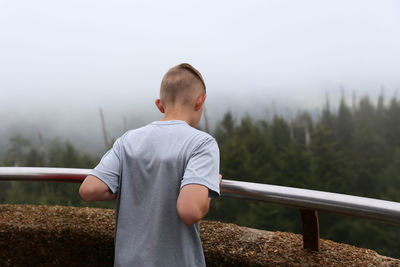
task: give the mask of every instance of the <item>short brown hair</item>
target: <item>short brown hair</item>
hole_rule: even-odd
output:
[[[187,103],[193,95],[193,93],[200,89],[205,95],[206,91],[206,88],[204,80],[200,72],[191,65],[187,63],[182,63],[170,69],[164,76],[161,83],[160,90],[160,97],[163,104],[170,103],[175,103],[180,97],[182,101],[181,105]]]

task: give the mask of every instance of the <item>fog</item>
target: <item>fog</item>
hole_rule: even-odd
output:
[[[383,87],[387,99],[394,96],[400,87],[400,1],[203,1],[199,2],[177,1],[57,1],[44,0],[40,1],[0,1],[0,155],[6,150],[8,138],[19,131],[29,137],[36,137],[40,131],[47,139],[58,135],[80,145],[88,151],[94,151],[102,146],[102,135],[98,109],[103,108],[108,131],[114,138],[124,132],[124,116],[128,128],[138,127],[161,117],[154,105],[163,74],[171,67],[182,62],[189,62],[201,71],[206,81],[208,93],[207,110],[212,126],[230,109],[238,118],[246,112],[260,119],[279,113],[289,117],[302,110],[309,110],[315,114],[323,107],[327,93],[334,107],[343,92],[348,100],[355,91],[357,96],[368,95],[374,100]]]

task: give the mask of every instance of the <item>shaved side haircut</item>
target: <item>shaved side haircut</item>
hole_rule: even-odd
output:
[[[204,80],[200,72],[188,63],[182,63],[170,69],[164,76],[161,83],[160,90],[160,98],[163,105],[170,105],[179,104],[184,105],[188,103],[194,99],[199,93],[206,94],[206,88]]]

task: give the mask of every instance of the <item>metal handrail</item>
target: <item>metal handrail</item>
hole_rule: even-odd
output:
[[[227,197],[261,201],[304,209],[314,209],[375,220],[387,223],[400,225],[400,203],[376,199],[312,190],[272,185],[229,180],[223,179],[221,189],[222,196]],[[51,181],[74,182],[82,182],[91,170],[87,169],[61,168],[13,167],[0,167],[0,180],[31,181]]]
[[[391,224],[400,225],[400,203],[376,199],[320,191],[273,185],[228,180],[224,179],[221,186],[221,192],[223,197],[237,198],[267,202],[301,209],[303,222],[303,234],[308,231],[314,232],[313,242],[319,242],[319,230],[318,219],[316,211],[325,211],[374,220]],[[82,182],[91,170],[87,169],[57,168],[44,168],[12,167],[0,167],[0,180],[29,181],[51,181],[74,182]],[[308,216],[307,224],[314,224],[307,227],[305,219]],[[316,214],[306,213],[302,212],[313,212]],[[318,250],[319,246],[314,249]]]
[[[58,168],[36,167],[0,167],[0,180],[19,181],[49,181],[72,182],[82,182],[92,169],[65,168]]]
[[[386,223],[400,225],[400,203],[396,202],[376,199],[349,195],[297,188],[264,184],[244,182],[238,181],[224,180],[222,186],[223,196],[237,198],[241,198],[261,201],[304,209],[308,209],[326,211],[351,216],[374,220]]]

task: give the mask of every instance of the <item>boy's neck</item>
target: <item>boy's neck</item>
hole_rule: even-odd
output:
[[[190,125],[191,125],[191,120],[185,116],[179,116],[166,114],[161,120],[162,121],[179,120],[184,121]]]
[[[161,121],[178,120],[184,121],[193,127],[196,127],[196,125],[193,125],[193,119],[191,115],[192,115],[191,113],[186,111],[186,112],[181,111],[177,112],[173,110],[168,110],[170,111],[166,111],[164,116],[161,120]]]

